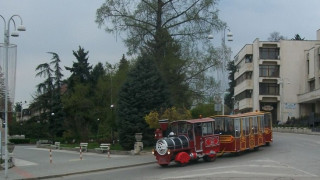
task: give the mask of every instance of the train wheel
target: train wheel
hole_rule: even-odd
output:
[[[184,167],[187,163],[182,163],[178,161],[176,161],[176,164],[180,166],[180,167]]]
[[[213,157],[205,156],[203,158],[205,162],[212,162],[216,160],[216,156]]]
[[[167,167],[169,165],[167,164],[160,164],[161,167]]]

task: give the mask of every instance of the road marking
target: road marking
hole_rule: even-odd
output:
[[[33,162],[20,159],[15,158],[14,161],[15,166],[25,166],[38,165],[38,164]]]
[[[293,169],[297,171],[299,171],[303,173],[307,174],[314,177],[319,177],[316,175],[311,173],[297,168],[290,166],[287,164],[281,162],[270,160],[272,162],[277,163],[288,168]]]
[[[177,176],[173,177],[176,179],[180,179],[189,178],[187,179],[194,178],[199,178],[199,176],[203,177],[205,176],[209,176],[221,174],[227,174],[248,175],[252,175],[253,177],[262,176],[266,176],[271,177],[269,176],[284,177],[310,177],[306,175],[295,175],[289,174],[277,173],[279,174],[271,173],[265,173],[253,172],[235,171],[222,171],[224,172],[219,172],[205,173],[201,173],[201,175],[197,174],[186,175],[182,176]],[[171,179],[173,178],[171,177],[167,177],[169,178],[162,178],[162,180]]]
[[[18,174],[24,178],[34,178],[34,176],[30,173],[21,169],[19,169],[19,168],[15,166],[15,167],[12,168],[13,171]]]
[[[243,164],[228,166],[224,166],[208,168],[193,170],[188,171],[188,175],[179,176],[166,174],[170,176],[180,179],[189,178],[195,178],[200,176],[204,177],[205,176],[210,176],[220,174],[228,174],[228,173],[241,175],[264,176],[269,176],[292,177],[318,177],[317,175],[307,172],[303,170],[292,167],[284,163],[283,163],[268,159],[263,159],[259,160],[255,160],[249,161],[253,164]],[[257,168],[266,169],[264,168],[276,169],[279,171],[278,173],[262,172],[264,170],[258,170],[250,171],[250,169],[255,169],[253,168]],[[255,162],[258,163],[263,163],[261,164],[255,164]],[[235,170],[231,170],[230,172],[230,169],[237,169]],[[171,179],[169,178],[163,178],[166,179]],[[239,170],[243,168],[245,169],[241,170]],[[210,172],[212,173],[207,173]]]
[[[77,161],[82,161],[79,159],[71,159],[68,161],[72,162]],[[86,159],[81,159],[84,160]]]

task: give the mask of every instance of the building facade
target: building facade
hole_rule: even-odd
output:
[[[272,111],[274,122],[285,123],[290,118],[298,118],[304,116],[309,116],[320,113],[320,29],[317,32],[317,40],[291,40],[269,41],[262,41],[255,39],[253,43],[245,45],[236,55],[234,60],[237,70],[234,76],[236,83],[234,91],[234,107],[236,112],[247,112],[259,110],[264,111]]]

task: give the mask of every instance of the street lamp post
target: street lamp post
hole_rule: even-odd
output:
[[[9,40],[10,36],[10,23],[11,21],[14,25],[15,31],[11,33],[11,36],[16,37],[20,36],[16,30],[21,31],[25,31],[26,29],[23,25],[23,23],[22,18],[18,15],[12,15],[7,22],[4,17],[1,14],[0,16],[3,20],[4,24],[4,39],[5,57],[4,61],[5,71],[5,80],[4,84],[5,88],[5,107],[4,111],[5,115],[5,175],[6,179],[8,176],[8,54],[10,42]],[[19,25],[16,29],[16,24],[14,18],[16,18],[16,17],[20,19],[21,25]]]
[[[20,102],[21,109],[20,120],[21,122],[23,117],[23,102]],[[26,101],[24,103],[25,104],[28,102]]]
[[[225,80],[226,62],[226,54],[225,50],[226,46],[225,38],[226,34],[226,30],[228,30],[227,37],[229,42],[233,41],[233,35],[228,26],[226,24],[224,27],[224,33],[222,39],[222,52],[223,50],[222,67],[221,69],[222,73],[222,79],[221,77],[220,81],[222,88],[221,96],[222,106],[222,115],[226,114],[225,113],[224,106],[225,103],[224,98],[226,91]],[[209,39],[213,39],[213,35],[209,35],[208,38]]]

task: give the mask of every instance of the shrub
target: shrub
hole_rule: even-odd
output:
[[[9,139],[10,142],[16,144],[29,144],[30,143],[30,139],[28,138],[24,138],[26,139]]]

